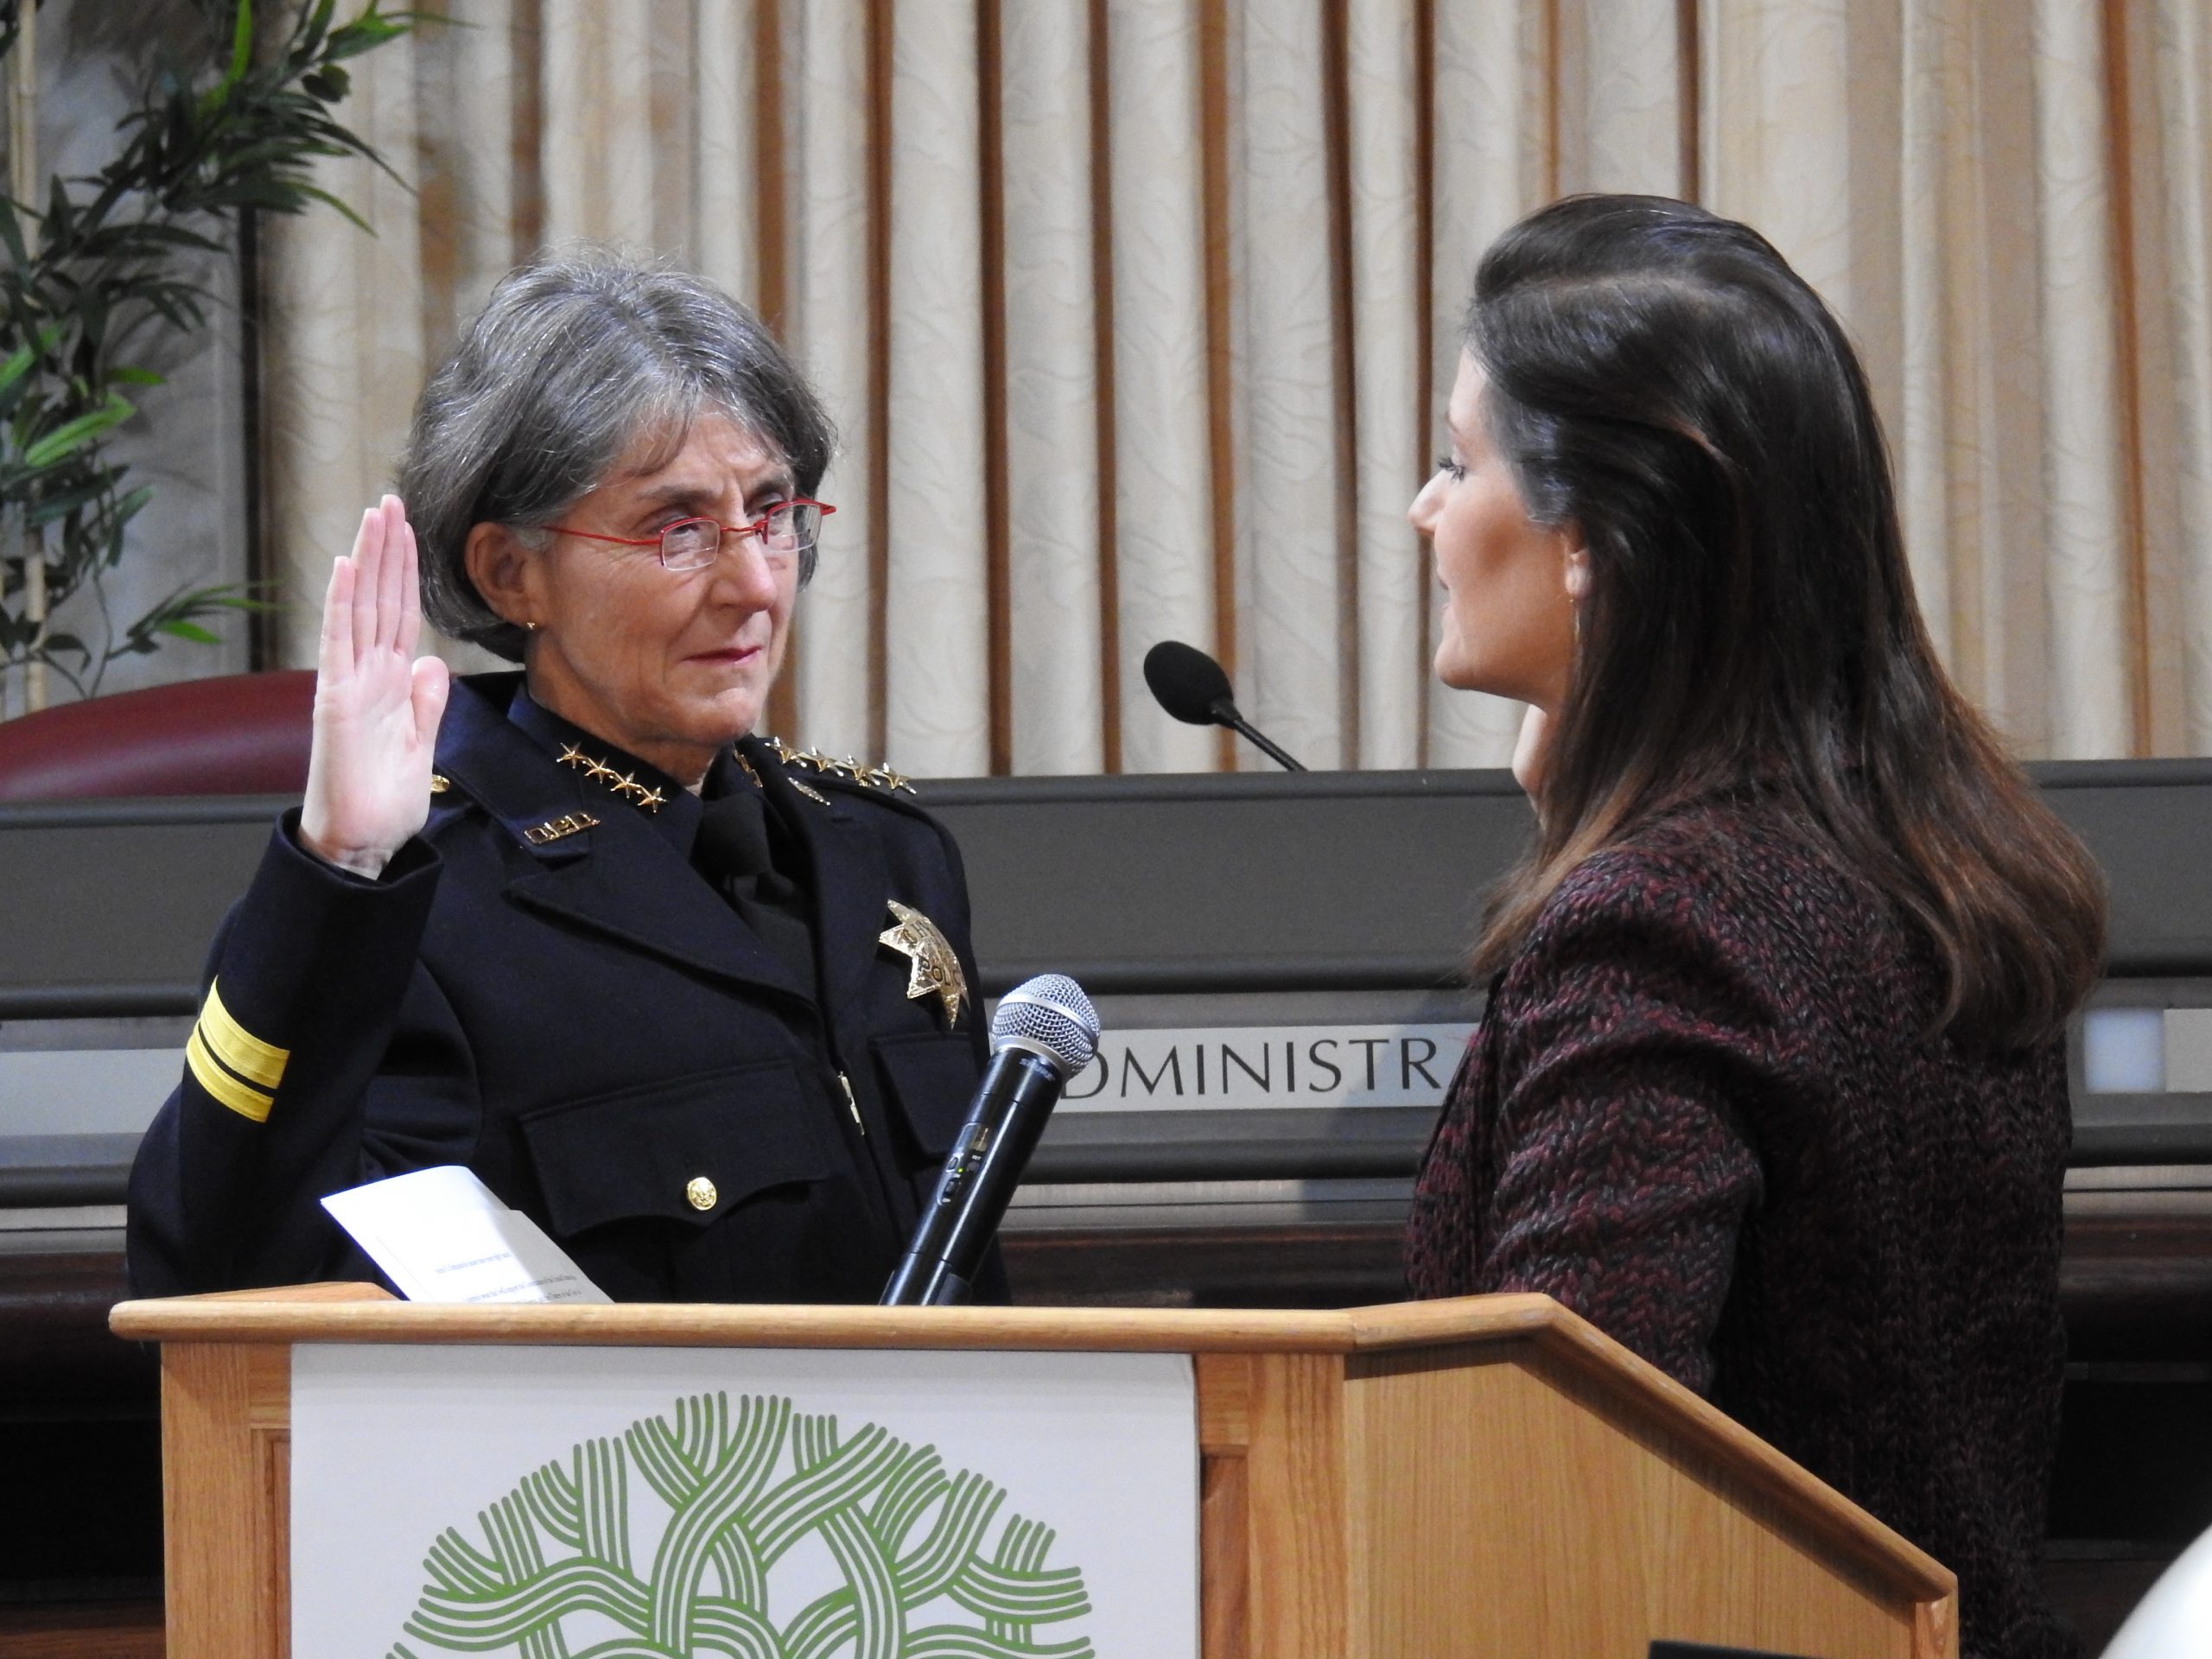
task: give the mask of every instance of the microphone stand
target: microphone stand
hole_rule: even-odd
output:
[[[1232,702],[1226,698],[1217,698],[1211,704],[1208,711],[1217,723],[1237,733],[1287,770],[1304,772],[1306,767],[1247,721]]]

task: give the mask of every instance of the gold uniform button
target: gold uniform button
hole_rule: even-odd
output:
[[[684,1189],[686,1198],[694,1208],[702,1211],[711,1210],[718,1201],[717,1189],[712,1180],[703,1175],[692,1178]]]

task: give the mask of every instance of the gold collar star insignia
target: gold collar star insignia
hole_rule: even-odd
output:
[[[850,754],[841,760],[811,747],[802,750],[775,736],[768,736],[763,740],[785,769],[795,770],[800,766],[810,767],[817,775],[831,775],[848,779],[865,789],[916,793],[909,779],[887,766],[868,766]]]
[[[626,798],[632,798],[640,809],[655,815],[666,802],[666,797],[655,788],[637,783],[633,774],[622,774],[601,760],[588,754],[575,744],[564,743],[557,758],[558,764],[582,770],[587,779],[602,783],[610,791]]]
[[[911,964],[906,997],[917,1001],[935,994],[941,1001],[949,1028],[957,1023],[967,988],[957,956],[941,930],[925,913],[893,899],[887,905],[896,925],[880,934],[878,942],[908,957]]]

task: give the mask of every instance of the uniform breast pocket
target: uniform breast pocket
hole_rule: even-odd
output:
[[[828,1168],[797,1074],[788,1064],[774,1062],[711,1072],[539,1109],[521,1119],[522,1133],[556,1233],[565,1237],[615,1221],[654,1217],[702,1227],[769,1188],[822,1180]]]
[[[967,1117],[982,1077],[969,1038],[963,1033],[934,1033],[878,1038],[872,1046],[879,1065],[919,1148],[934,1158],[947,1153]]]

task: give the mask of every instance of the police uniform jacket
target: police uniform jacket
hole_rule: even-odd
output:
[[[318,1202],[326,1193],[429,1166],[466,1165],[503,1201],[532,1217],[616,1300],[874,1301],[971,1102],[984,1057],[963,876],[955,843],[887,773],[820,769],[782,747],[748,738],[718,761],[708,784],[759,790],[811,932],[812,983],[690,861],[701,802],[631,759],[556,721],[504,674],[458,681],[441,732],[429,821],[374,882],[332,868],[302,850],[289,816],[213,945],[182,1079],[144,1138],[130,1185],[129,1258],[135,1288],[149,1295],[375,1274]],[[916,946],[933,931],[957,961]]]

